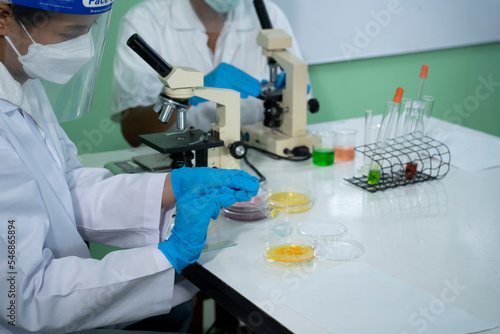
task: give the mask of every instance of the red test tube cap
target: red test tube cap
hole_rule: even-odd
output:
[[[420,78],[425,79],[427,78],[428,72],[428,66],[427,64],[423,64],[421,70],[420,74]]]
[[[401,100],[403,95],[404,89],[402,87],[398,87],[395,94],[394,99],[393,97],[393,102],[397,103],[401,103]]]

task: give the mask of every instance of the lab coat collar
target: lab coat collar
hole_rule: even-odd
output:
[[[170,21],[174,28],[180,30],[190,30],[195,29],[206,30],[202,22],[201,22],[193,9],[189,0],[184,0],[180,1],[172,1],[171,4],[172,7],[170,13],[171,16]],[[226,21],[226,25],[230,25],[234,29],[244,31],[254,29],[257,22],[254,17],[255,10],[251,2],[247,0],[242,0],[235,10],[228,14]],[[183,13],[183,15],[179,15],[179,13]]]
[[[0,63],[0,99],[7,101],[11,104],[12,108],[3,109],[4,112],[12,111],[21,108],[23,111],[31,116],[37,124],[39,124],[40,116],[37,108],[32,108],[29,99],[25,93],[26,88],[31,85],[33,80],[28,80],[25,84],[21,85],[18,81],[13,78],[3,63]]]
[[[3,63],[0,63],[0,99],[4,100],[8,102],[13,105],[13,109],[3,111],[8,112],[20,108],[26,111],[31,110],[28,100],[25,95],[21,84],[13,78]]]
[[[190,0],[183,0],[179,1],[177,0],[172,2],[171,0],[170,21],[174,29],[181,30],[190,30],[194,29],[199,30],[205,30],[203,23],[199,19],[191,5]]]
[[[257,25],[258,21],[256,20],[257,16],[256,17],[255,9],[251,1],[246,0],[242,0],[235,10],[228,15],[226,24],[230,24],[234,29],[242,31],[246,31],[254,29],[261,29]]]

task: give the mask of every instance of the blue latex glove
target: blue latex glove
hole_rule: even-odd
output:
[[[284,89],[286,86],[286,72],[281,72],[276,76],[275,88],[280,89]],[[308,84],[307,87],[307,93],[309,93],[311,88],[310,84]],[[264,84],[268,82],[267,80],[262,80],[262,84]]]
[[[259,81],[241,70],[227,63],[221,63],[211,72],[204,77],[204,86],[209,87],[231,89],[239,92],[242,98],[246,98],[250,95],[255,97],[260,96],[261,90]],[[208,100],[194,96],[189,100],[190,104],[195,106],[202,102],[206,102]]]
[[[211,218],[216,220],[222,207],[228,207],[236,202],[233,192],[228,187],[224,193],[217,189],[208,189],[204,186],[200,184],[196,184],[184,195],[177,201],[176,208],[175,224],[171,234],[167,240],[159,243],[158,247],[179,273],[188,265],[197,261],[202,251],[207,237],[207,230]]]
[[[197,167],[193,168],[183,167],[182,168],[173,170],[170,174],[172,186],[176,199],[180,199],[183,195],[197,183],[203,184],[208,188],[219,188],[226,187],[235,191],[235,195],[237,202],[242,202],[249,201],[252,197],[256,196],[259,189],[259,179],[243,171],[234,169],[217,169],[206,167]]]
[[[277,76],[276,78],[275,87],[279,89],[281,89],[285,88],[286,78],[286,72],[280,72]]]

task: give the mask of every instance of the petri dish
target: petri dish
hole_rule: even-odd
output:
[[[269,206],[274,208],[283,213],[299,213],[304,212],[310,210],[313,204],[312,196],[310,190],[304,188],[294,187],[281,187],[270,190],[268,196]]]
[[[253,197],[250,201],[240,203],[236,203],[228,208],[223,208],[224,215],[230,219],[242,221],[255,221],[263,219],[268,217],[267,211],[268,205],[268,201],[267,197],[268,193],[265,188],[261,187],[259,190],[257,195]]]
[[[282,239],[278,239],[267,242],[264,256],[267,262],[274,264],[293,267],[296,266],[303,266],[311,264],[316,260],[316,253],[317,243],[311,240],[298,238],[284,238]]]
[[[343,224],[323,221],[318,221],[314,222],[302,222],[297,227],[298,232],[305,237],[318,242],[317,253],[318,258],[337,261],[343,261],[352,260],[360,257],[364,252],[364,248],[362,244],[357,241],[344,239],[347,233],[347,229]]]

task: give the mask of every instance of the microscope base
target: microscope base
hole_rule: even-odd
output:
[[[267,127],[260,123],[251,125],[243,126],[241,130],[245,141],[248,145],[262,149],[281,156],[285,155],[286,157],[285,149],[291,150],[296,147],[301,146],[305,146],[309,148],[310,152],[312,152],[313,138],[307,135],[303,136],[291,137],[284,134],[274,129]]]

